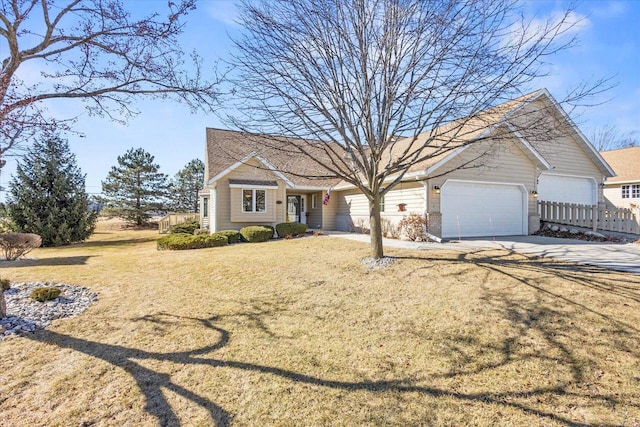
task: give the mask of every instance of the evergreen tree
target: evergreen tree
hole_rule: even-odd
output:
[[[85,176],[77,166],[75,156],[70,151],[67,141],[57,136],[52,136],[35,142],[17,166],[16,174],[10,182],[8,205],[9,216],[18,232],[33,233],[41,235],[43,246],[57,246],[85,240],[93,232],[97,215],[89,210],[87,194],[85,190]]]
[[[195,159],[190,162],[174,176],[170,185],[170,207],[173,211],[190,212],[198,213],[199,209],[199,199],[198,192],[202,189],[204,182],[204,164],[200,159]]]
[[[102,184],[102,189],[105,205],[105,212],[110,215],[119,217],[137,225],[144,225],[150,217],[149,211],[161,209],[163,205],[162,201],[166,194],[167,188],[167,176],[159,171],[159,165],[153,163],[155,157],[140,148],[136,149],[132,148],[123,155],[118,157],[118,166],[113,166],[106,179]]]

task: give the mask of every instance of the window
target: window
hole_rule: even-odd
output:
[[[631,198],[640,198],[640,185],[632,185],[631,188]]]
[[[243,204],[243,212],[266,212],[266,190],[251,189],[253,190],[242,190],[243,198],[242,202]]]
[[[202,203],[203,214],[202,216],[206,218],[207,216],[208,218],[208,198],[203,198],[203,205]]]
[[[317,194],[312,194],[311,197],[311,207],[312,209],[316,209],[317,207]]]
[[[385,210],[385,196],[382,196],[380,199],[380,212],[384,212]]]
[[[622,198],[629,198],[630,192],[630,186],[628,185],[623,185],[622,187],[621,185],[622,194]]]

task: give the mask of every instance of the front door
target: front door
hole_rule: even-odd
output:
[[[291,196],[287,196],[287,222],[301,222],[301,196],[293,196],[289,195]]]

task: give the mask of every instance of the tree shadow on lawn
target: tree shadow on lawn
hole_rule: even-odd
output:
[[[171,379],[169,375],[142,366],[138,361],[149,361],[170,362],[180,366],[200,366],[213,369],[205,375],[215,375],[213,368],[229,368],[257,374],[282,378],[298,383],[347,391],[364,391],[381,394],[393,391],[414,400],[416,394],[426,397],[453,399],[459,403],[477,403],[513,409],[527,415],[569,426],[582,426],[591,424],[579,422],[557,409],[541,409],[534,399],[549,396],[568,398],[586,399],[593,405],[613,406],[627,404],[631,397],[618,394],[602,395],[592,395],[591,390],[571,391],[571,386],[584,380],[584,363],[565,345],[555,338],[556,331],[535,320],[553,314],[537,310],[529,303],[525,304],[511,301],[496,294],[488,294],[488,301],[495,298],[502,311],[498,311],[506,318],[522,323],[521,334],[527,334],[526,329],[537,329],[560,354],[552,359],[571,374],[568,379],[551,384],[522,384],[517,391],[505,389],[501,391],[499,372],[489,372],[495,377],[496,385],[488,392],[464,393],[452,388],[441,388],[422,385],[415,380],[406,379],[359,381],[343,381],[317,376],[273,366],[216,358],[214,353],[226,346],[232,338],[231,332],[215,325],[223,316],[215,316],[205,319],[182,317],[164,313],[144,316],[136,320],[167,324],[174,322],[197,322],[218,336],[217,341],[213,344],[192,350],[163,353],[131,348],[82,339],[47,330],[26,336],[36,341],[76,351],[102,360],[125,371],[134,379],[145,399],[145,411],[157,419],[161,426],[180,425],[179,417],[163,395],[163,390],[170,390],[206,410],[215,426],[229,426],[234,416],[219,404],[182,386]],[[500,368],[519,358],[544,359],[545,355],[523,355],[516,352],[517,337],[505,337],[492,344],[503,356],[499,362],[477,368],[473,371],[460,369],[450,374],[460,376]],[[455,346],[458,339],[450,339],[450,357],[452,364],[460,365],[459,357],[461,350]],[[620,423],[605,424],[600,422],[601,426],[616,425]],[[222,387],[234,387],[231,383]]]
[[[134,246],[143,243],[154,242],[160,237],[159,236],[155,237],[127,238],[120,238],[109,240],[102,240],[90,241],[75,243],[72,246],[75,248],[102,248],[107,247],[130,246]]]
[[[32,259],[21,259],[13,261],[0,261],[0,268],[16,268],[25,267],[48,266],[60,266],[83,265],[91,258],[92,258],[97,256],[70,256],[68,257],[56,257]]]

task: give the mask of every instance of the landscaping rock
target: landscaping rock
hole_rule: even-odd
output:
[[[384,269],[396,262],[396,258],[392,257],[385,257],[377,259],[372,257],[361,258],[361,263],[370,271]]]
[[[53,320],[63,318],[72,317],[85,311],[93,302],[97,301],[97,293],[91,292],[88,288],[62,284],[35,282],[37,283],[13,283],[11,289],[4,292],[7,308],[7,317],[0,319],[0,341],[9,337],[28,332],[33,332],[37,329],[45,329]],[[35,301],[30,298],[30,293],[34,288],[53,286],[60,288],[62,292],[59,297],[44,303]]]
[[[558,226],[554,225],[552,226],[551,227],[551,231],[555,232],[559,231],[560,228]]]
[[[573,235],[580,234],[580,231],[577,229],[573,228],[569,230],[569,233]]]
[[[559,230],[559,232],[564,233],[569,232],[569,229],[566,227],[560,227]]]
[[[588,231],[584,233],[585,235],[594,237],[599,238],[605,238],[607,237],[602,234],[594,231]]]

